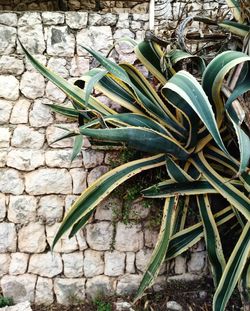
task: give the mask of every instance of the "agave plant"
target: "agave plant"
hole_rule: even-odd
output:
[[[241,126],[242,121],[235,109],[237,105],[237,98],[250,89],[250,57],[243,52],[227,51],[220,54],[206,67],[202,59],[179,50],[174,50],[168,54],[154,41],[143,41],[138,44],[130,40],[134,47],[138,59],[152,75],[148,80],[135,66],[126,63],[116,64],[98,52],[86,47],[85,48],[102,66],[91,70],[81,78],[85,85],[84,90],[71,84],[38,62],[23,48],[28,58],[37,70],[67,94],[73,101],[73,108],[51,105],[53,110],[69,117],[85,119],[77,132],[68,132],[64,137],[75,136],[73,159],[81,149],[83,136],[88,136],[92,145],[105,144],[106,148],[113,145],[127,147],[141,151],[142,157],[119,166],[105,174],[83,192],[73,205],[65,217],[54,239],[53,246],[70,229],[69,238],[86,225],[97,205],[117,187],[133,176],[143,171],[160,167],[167,172],[168,178],[143,190],[142,195],[146,198],[161,198],[165,200],[160,231],[151,259],[144,274],[134,301],[141,297],[146,289],[152,285],[163,263],[181,254],[204,237],[214,283],[216,289],[213,301],[213,310],[218,311],[224,310],[237,283],[242,286],[244,297],[249,300],[250,274],[250,201],[249,197],[250,179],[249,159],[250,139]],[[198,70],[203,79],[201,85],[194,76],[184,70],[176,71],[176,65],[184,59],[189,59],[198,65]],[[91,94],[94,88],[123,107],[123,111],[119,113],[106,106]],[[197,205],[201,221],[190,226],[187,221],[190,202]],[[242,67],[241,73],[233,89],[228,88],[227,76],[239,63]],[[226,253],[224,245],[229,236],[234,236],[236,241]],[[224,198],[218,203],[218,196]]]

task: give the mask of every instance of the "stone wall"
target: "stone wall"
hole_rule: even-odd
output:
[[[109,169],[110,162],[117,154],[89,150],[89,142],[85,139],[83,151],[71,164],[70,160],[72,143],[71,139],[53,143],[64,132],[55,125],[73,128],[77,125],[63,116],[54,115],[45,104],[57,103],[63,105],[70,105],[69,101],[62,92],[36,72],[23,56],[21,49],[17,42],[17,36],[29,51],[41,61],[65,78],[72,81],[95,64],[81,45],[85,43],[106,54],[116,39],[125,35],[138,39],[142,37],[148,24],[148,16],[128,13],[103,15],[95,13],[77,12],[61,13],[57,12],[31,13],[0,13],[0,186],[0,267],[1,287],[4,295],[13,297],[16,302],[27,299],[38,304],[42,303],[49,304],[55,301],[65,304],[102,294],[111,294],[126,295],[132,293],[138,285],[156,240],[157,232],[148,226],[148,211],[139,203],[132,205],[138,220],[133,222],[134,214],[128,216],[131,220],[127,226],[122,221],[115,222],[113,218],[122,207],[121,199],[114,196],[102,203],[86,228],[70,240],[65,237],[57,245],[53,254],[50,251],[52,240],[65,212],[78,195],[97,178]],[[182,280],[199,280],[207,270],[206,257],[203,244],[201,243],[186,256],[180,256],[162,269],[154,289],[158,290],[166,286],[166,272],[171,273],[168,282]],[[111,56],[117,60],[127,60],[133,63],[134,57],[130,47],[116,47]]]

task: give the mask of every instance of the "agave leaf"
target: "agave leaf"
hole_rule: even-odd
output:
[[[248,258],[248,260],[241,275],[241,277],[239,283],[239,290],[241,294],[243,303],[244,304],[246,305],[249,304],[250,300],[250,258]]]
[[[73,150],[71,157],[71,162],[75,159],[81,150],[83,143],[83,136],[81,135],[77,135],[79,136],[76,136],[74,141]]]
[[[241,10],[240,1],[238,0],[226,0],[228,6],[232,12],[235,18],[238,22],[243,23],[242,15],[241,14]]]
[[[71,118],[75,118],[77,119],[79,115],[79,113],[76,109],[72,108],[69,108],[53,104],[47,104],[47,106],[48,106],[55,112],[60,114]]]
[[[190,176],[188,175],[186,171],[185,171],[176,163],[169,157],[167,157],[166,161],[166,165],[168,173],[171,179],[179,183],[184,182],[189,182],[195,180]]]
[[[220,26],[228,30],[232,33],[239,36],[245,37],[248,33],[250,30],[250,26],[245,24],[239,23],[232,21],[228,20],[224,20],[224,21],[218,24]]]

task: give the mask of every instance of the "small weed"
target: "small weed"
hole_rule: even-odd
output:
[[[11,306],[14,305],[13,299],[10,297],[6,297],[0,296],[0,308],[7,306]]]
[[[94,305],[98,306],[97,307],[97,311],[112,311],[111,303],[103,301],[99,299],[97,299],[94,301]]]

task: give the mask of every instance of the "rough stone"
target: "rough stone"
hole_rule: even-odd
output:
[[[116,14],[108,13],[103,14],[97,13],[90,13],[89,16],[89,25],[94,26],[103,26],[101,25],[110,26],[115,26],[117,21],[117,16]]]
[[[118,276],[123,274],[125,269],[125,257],[126,257],[125,253],[120,252],[116,251],[111,251],[113,252],[105,252],[104,261],[105,259],[105,267],[104,274],[108,276]]]
[[[57,302],[61,304],[66,305],[76,304],[80,301],[83,301],[85,297],[85,279],[83,278],[78,278],[74,279],[74,278],[70,279],[56,278],[54,282],[54,289],[56,296]]]
[[[99,151],[91,150],[84,150],[82,153],[83,157],[83,161],[85,168],[92,168],[101,165],[103,161],[104,157],[104,153]]]
[[[46,130],[46,136],[49,146],[53,148],[62,148],[73,147],[73,138],[69,138],[61,140],[57,142],[53,142],[57,139],[58,139],[67,134],[67,131],[57,127],[56,126],[62,126],[66,128],[66,127],[70,130],[74,130],[76,127],[76,125],[72,124],[56,124],[58,125],[53,125],[49,126]]]
[[[98,178],[105,174],[109,170],[107,166],[99,166],[91,170],[89,174],[88,175],[87,180],[88,186],[92,185]]]
[[[147,266],[152,254],[152,250],[150,249],[143,249],[136,253],[136,266],[139,271],[144,272]]]
[[[127,29],[117,29],[114,34],[114,38],[115,40],[119,40],[121,38],[128,37],[134,39],[135,35],[134,34],[131,30]],[[127,54],[132,53],[134,49],[131,45],[125,42],[120,42],[120,43],[116,45],[116,50],[118,53]]]
[[[109,250],[112,241],[113,227],[111,223],[110,222],[106,222],[102,222],[93,224],[89,224],[86,226],[87,232],[87,242],[92,249],[97,250]]]
[[[8,254],[0,254],[0,277],[1,277],[6,274],[8,274],[10,261],[10,255]]]
[[[53,283],[51,279],[46,278],[42,277],[38,277],[36,286],[35,295],[35,304],[39,305],[41,304],[45,305],[49,305],[53,303],[54,299],[53,294]]]
[[[74,35],[70,33],[68,27],[66,26],[52,26],[48,29],[47,38],[47,53],[50,55],[54,56],[54,55],[58,57],[59,56],[71,57],[74,55],[75,45],[75,40]]]
[[[0,192],[5,193],[9,193],[17,195],[22,194],[22,193],[24,189],[24,185],[23,180],[19,172],[13,169],[0,169]]]
[[[85,169],[79,168],[74,168],[70,170],[70,172],[73,182],[73,193],[76,194],[81,194],[86,188],[86,184],[87,172],[83,170]]]
[[[181,311],[183,310],[182,306],[175,301],[168,301],[166,307],[167,305],[167,309],[173,311]]]
[[[15,75],[19,75],[23,73],[24,69],[24,65],[23,60],[17,58],[12,56],[4,55],[0,57],[0,74]],[[0,17],[1,19],[1,15],[0,13]]]
[[[46,56],[44,55],[39,54],[35,55],[33,53],[34,58],[40,63],[45,66],[46,66],[47,62]],[[37,74],[37,69],[32,65],[27,57],[25,57],[25,66],[26,70],[27,70],[31,72],[36,72]]]
[[[66,22],[69,27],[73,29],[79,29],[86,28],[88,20],[88,13],[86,12],[66,12],[65,17],[66,15]]]
[[[4,148],[0,149],[0,168],[3,167],[5,167],[7,162],[7,157],[8,151],[7,153],[7,148]],[[1,215],[1,211],[0,213]]]
[[[66,98],[66,94],[63,92],[56,86],[51,82],[50,81],[47,83],[46,90],[46,96],[51,100],[59,103],[63,103]]]
[[[40,74],[36,72],[34,72],[26,71],[22,76],[20,84],[20,89],[23,94],[28,98],[33,99],[35,99],[44,95],[45,83],[44,77]]]
[[[95,219],[100,220],[111,220],[114,218],[120,213],[122,205],[122,201],[117,198],[118,197],[109,196],[109,197],[102,201],[98,206],[96,210],[95,217]]]
[[[51,278],[61,273],[63,269],[62,260],[60,255],[56,253],[47,252],[49,253],[37,254],[32,254],[30,258],[29,267],[28,269],[29,273],[38,274],[38,275],[46,277]]]
[[[28,122],[28,115],[29,109],[31,102],[24,98],[21,98],[17,101],[16,101],[11,114],[10,123],[15,124],[24,123],[24,124]]]
[[[0,99],[0,124],[4,124],[8,123],[10,115],[12,110],[13,104],[12,102],[6,100]]]
[[[67,194],[71,193],[72,189],[72,181],[70,175],[66,169],[52,169],[42,168],[35,171],[29,173],[25,175],[25,185],[27,193],[36,195],[43,194]]]
[[[41,149],[44,143],[45,138],[43,133],[41,132],[43,131],[38,131],[25,125],[18,125],[15,130],[14,129],[13,136],[11,142],[12,146],[22,148]]]
[[[17,100],[19,96],[19,82],[14,76],[8,75],[1,75],[0,78],[0,97],[2,97],[8,100]],[[1,43],[1,39],[0,37],[0,41]]]
[[[116,24],[117,28],[128,29],[129,27],[129,14],[127,13],[120,13],[118,19],[117,26]]]
[[[53,122],[53,118],[51,110],[46,104],[52,104],[52,102],[45,98],[41,99],[36,99],[29,114],[29,121],[31,126],[36,127],[46,127],[52,123]]]
[[[0,221],[2,222],[4,219],[6,215],[6,198],[4,194],[0,193]]]
[[[41,17],[39,13],[33,12],[26,12],[19,18],[18,22],[18,26],[25,26],[29,25],[31,26],[39,24],[41,24]]]
[[[41,24],[35,24],[37,25],[32,25],[22,26],[18,28],[18,36],[24,47],[32,54],[42,54],[45,50],[45,44],[44,37],[43,28]],[[21,54],[23,51],[19,43],[18,42],[17,48],[17,52]]]
[[[188,271],[194,273],[199,273],[203,271],[206,265],[206,252],[195,252],[197,253],[192,253],[191,256],[190,260],[187,265],[188,265]]]
[[[64,23],[64,15],[63,13],[55,12],[43,12],[42,15],[42,19],[44,24],[47,25],[56,25]]]
[[[4,148],[9,147],[10,143],[10,139],[11,133],[9,129],[10,128],[0,128],[0,138],[1,136],[0,144],[0,148]]]
[[[69,76],[68,70],[66,68],[67,63],[66,59],[63,58],[51,57],[48,62],[48,67],[53,71],[59,74],[61,77],[66,78]]]
[[[28,225],[23,227],[19,230],[18,237],[18,245],[19,249],[21,252],[34,253],[39,253],[43,252],[46,248],[47,244],[46,243],[45,231],[44,226],[38,223],[29,223]]]
[[[104,270],[103,252],[96,251],[89,249],[85,251],[84,256],[83,266],[84,268],[84,275],[89,278],[90,277],[91,277],[103,274]]]
[[[141,275],[127,274],[119,278],[117,285],[116,293],[119,295],[125,296],[134,295],[138,288],[142,277]]]
[[[13,149],[8,153],[7,164],[7,166],[15,168],[20,170],[29,171],[33,170],[38,167],[43,165],[44,163],[44,151],[41,150]]]
[[[60,150],[55,149],[53,150],[48,150],[45,154],[46,165],[50,167],[54,167],[67,168],[81,167],[82,165],[82,158],[79,154],[71,163],[72,149],[58,149]],[[81,172],[83,171],[82,169]]]
[[[180,255],[175,258],[175,274],[184,274],[186,271],[186,258],[184,258],[184,257]]]
[[[78,244],[79,250],[84,250],[88,248],[88,244],[87,246],[85,235],[83,230],[79,230],[76,235],[76,239]]]
[[[135,253],[133,252],[127,252],[126,257],[126,273],[135,273]]]
[[[62,256],[64,267],[64,274],[67,278],[82,277],[83,275],[83,253],[81,252],[75,252],[73,253],[67,254],[63,254]]]
[[[17,304],[13,306],[3,307],[1,311],[32,311],[30,304],[30,302],[28,301],[24,301],[26,302],[22,302]]]
[[[63,215],[63,211],[64,201],[62,198],[57,195],[47,195],[49,196],[44,196],[40,198],[38,205],[37,216],[38,214],[39,219],[48,224],[53,224],[53,223],[61,221]]]
[[[13,13],[7,13],[1,12],[0,19],[0,24],[3,24],[9,26],[15,27],[17,24],[17,14]]]
[[[29,222],[35,221],[36,217],[36,213],[37,203],[36,198],[33,196],[24,195],[20,195],[18,196],[10,196],[9,203],[8,214],[8,218],[10,222],[25,224]]]
[[[154,248],[156,244],[158,236],[158,231],[154,230],[151,228],[146,228],[144,232],[145,238],[145,246],[150,248]]]
[[[150,209],[146,207],[145,207],[144,203],[146,202],[134,202],[133,204],[132,202],[131,208],[129,214],[129,219],[134,220],[145,219],[149,215]]]
[[[5,275],[1,280],[1,284],[3,295],[6,297],[13,297],[14,303],[16,303],[23,302],[27,300],[31,302],[34,302],[34,293],[37,276],[29,274],[22,274],[24,275],[13,276]]]
[[[113,286],[112,281],[109,277],[102,275],[98,276],[96,276],[92,278],[87,279],[86,286],[86,292],[87,296],[93,298],[91,299],[95,299],[98,297],[107,296],[111,296],[114,292],[114,284]]]
[[[89,59],[87,59],[84,57],[80,57],[77,55],[76,55],[72,58],[70,68],[70,75],[74,77],[79,77],[83,75],[85,73],[89,71]]]
[[[143,232],[140,224],[130,225],[126,225],[123,223],[119,222],[117,225],[116,231],[115,244],[115,249],[121,251],[131,251],[136,252],[140,250],[143,246]]]
[[[16,35],[16,29],[13,27],[8,26],[4,26],[0,25],[0,54],[9,54],[13,53],[15,49]]]
[[[11,259],[9,269],[9,274],[12,275],[18,275],[26,273],[28,265],[28,263],[29,255],[24,253],[12,253],[11,255]]]

